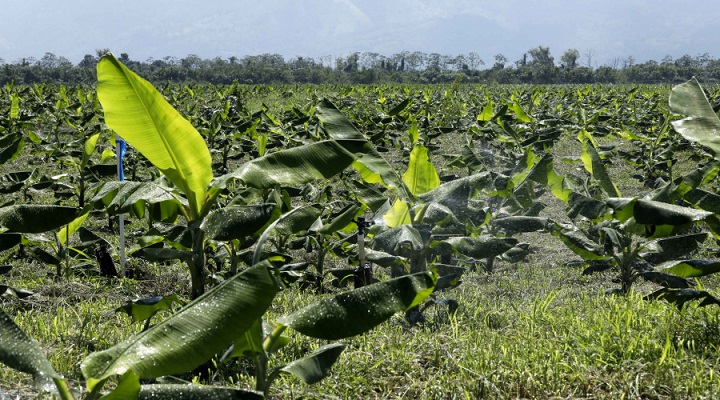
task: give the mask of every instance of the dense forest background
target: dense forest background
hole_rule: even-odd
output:
[[[582,54],[576,49],[568,49],[556,60],[548,47],[539,46],[530,50],[513,62],[502,54],[497,54],[488,62],[477,53],[450,55],[406,51],[388,56],[367,52],[338,57],[328,56],[315,58],[299,57],[287,59],[278,54],[265,54],[253,56],[205,59],[192,54],[183,58],[169,57],[136,61],[124,52],[118,58],[129,67],[155,84],[173,83],[252,84],[325,84],[416,83],[420,84],[452,82],[460,77],[466,83],[534,84],[645,83],[679,83],[694,76],[706,83],[720,81],[720,61],[707,53],[693,57],[688,54],[674,60],[669,54],[660,61],[650,60],[639,64],[632,56],[625,58],[616,58],[598,67],[593,50]],[[30,84],[39,83],[92,84],[96,81],[95,68],[98,58],[107,50],[96,50],[95,54],[87,54],[76,66],[64,57],[49,52],[39,59],[31,57],[9,62],[0,58],[0,83]]]

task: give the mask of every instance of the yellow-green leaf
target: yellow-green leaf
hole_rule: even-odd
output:
[[[440,179],[436,170],[429,157],[428,149],[423,144],[416,144],[411,152],[407,171],[403,176],[403,180],[412,194],[417,195],[427,192],[440,186]]]
[[[204,203],[208,185],[212,179],[211,158],[208,148],[200,134],[178,111],[174,109],[152,85],[130,70],[111,55],[105,55],[97,65],[98,77],[97,93],[104,110],[106,123],[152,163],[187,196],[190,210],[189,215],[192,220],[198,217]]]

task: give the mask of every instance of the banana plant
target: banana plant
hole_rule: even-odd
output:
[[[674,130],[690,141],[708,148],[716,161],[720,161],[720,140],[717,133],[720,128],[720,119],[713,109],[698,81],[693,79],[672,88],[669,98],[670,111],[685,117],[671,122]],[[717,162],[706,165],[692,174],[694,179],[687,179],[674,185],[674,193],[684,201],[710,214],[708,218],[708,225],[715,238],[720,238],[720,226],[718,218],[720,211],[720,196],[687,183],[700,180],[705,183],[716,177],[718,173]],[[679,258],[667,261],[658,266],[658,270],[684,278],[696,278],[720,272],[720,263],[716,260]],[[647,297],[652,298],[661,298],[674,303],[681,307],[689,301],[700,301],[701,306],[713,304],[720,305],[720,299],[703,290],[690,289],[676,290],[663,288]],[[701,173],[710,169],[712,173]]]
[[[617,280],[622,286],[607,292],[627,294],[639,277],[671,289],[688,289],[689,283],[685,280],[666,272],[662,262],[676,259],[697,250],[708,234],[688,232],[688,228],[712,221],[712,212],[669,203],[682,198],[683,194],[699,187],[718,173],[718,166],[715,162],[673,181],[649,193],[643,198],[623,198],[609,175],[592,137],[587,131],[581,131],[579,138],[583,144],[582,161],[591,178],[582,186],[584,192],[572,191],[568,197],[568,215],[573,223],[555,223],[553,233],[572,251],[591,265],[585,269],[584,274],[613,269],[617,272]]]
[[[229,181],[236,181],[247,186],[264,189],[286,184],[300,184],[319,179],[326,179],[338,173],[354,162],[358,158],[343,147],[359,147],[362,143],[354,144],[352,140],[338,141],[322,141],[272,153],[244,164],[234,171],[213,179],[210,153],[202,137],[189,121],[176,111],[152,85],[128,69],[111,54],[107,54],[98,62],[98,97],[103,107],[106,124],[116,132],[160,170],[175,188],[161,188],[151,184],[142,183],[144,195],[139,194],[134,201],[138,202],[153,199],[147,193],[164,193],[186,219],[191,238],[191,246],[183,258],[189,268],[191,279],[191,294],[193,298],[199,297],[205,290],[206,255],[205,251],[207,224],[203,224],[206,218],[212,219],[217,198],[226,191]],[[136,183],[114,183],[99,189],[105,193],[102,198],[106,200],[110,198],[115,205],[124,204],[125,198],[123,191],[127,188],[141,186]]]

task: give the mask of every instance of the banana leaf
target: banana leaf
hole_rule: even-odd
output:
[[[49,205],[17,204],[0,208],[0,227],[4,228],[7,232],[16,233],[41,233],[56,230],[73,221],[77,217],[78,211],[76,208],[63,206]]]
[[[325,298],[279,319],[277,323],[291,328],[307,336],[328,340],[334,340],[346,338],[358,335],[368,331],[388,319],[396,313],[405,311],[419,304],[432,293],[436,282],[436,277],[427,271],[365,286],[360,288]]]
[[[152,163],[187,196],[190,220],[199,216],[204,205],[208,186],[212,179],[211,156],[203,138],[187,119],[171,106],[151,84],[131,71],[110,53],[101,58],[97,66],[98,83],[97,94],[104,111],[106,124],[120,135]]]
[[[345,344],[333,343],[321,347],[304,357],[294,361],[280,368],[280,371],[291,374],[300,379],[307,384],[313,384],[319,382],[327,376],[332,366],[338,359],[342,352],[345,348]]]
[[[720,125],[720,119],[714,111],[700,85],[694,77],[692,79],[673,88],[669,97],[669,102],[670,110],[674,113],[686,116],[686,118],[672,122],[673,128],[687,139],[694,142],[699,143],[710,148],[716,159],[720,160]]]
[[[0,309],[0,362],[18,371],[27,373],[33,376],[34,383],[37,388],[46,392],[57,393],[57,388],[55,382],[62,380],[61,376],[56,373],[37,342],[26,335],[4,311]]]
[[[201,296],[162,322],[143,332],[133,336],[106,350],[90,354],[81,364],[81,370],[87,381],[88,390],[92,390],[97,384],[114,375],[122,375],[131,370],[143,379],[187,372],[198,366],[228,346],[264,314],[278,290],[278,283],[271,274],[267,263],[263,263],[246,270]]]

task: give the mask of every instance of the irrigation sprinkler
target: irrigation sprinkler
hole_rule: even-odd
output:
[[[358,249],[358,267],[353,271],[354,279],[354,287],[358,288],[372,283],[372,267],[371,263],[365,261],[365,251],[364,246],[365,230],[374,224],[374,220],[367,221],[365,217],[359,217],[354,221],[358,227],[357,243]]]

